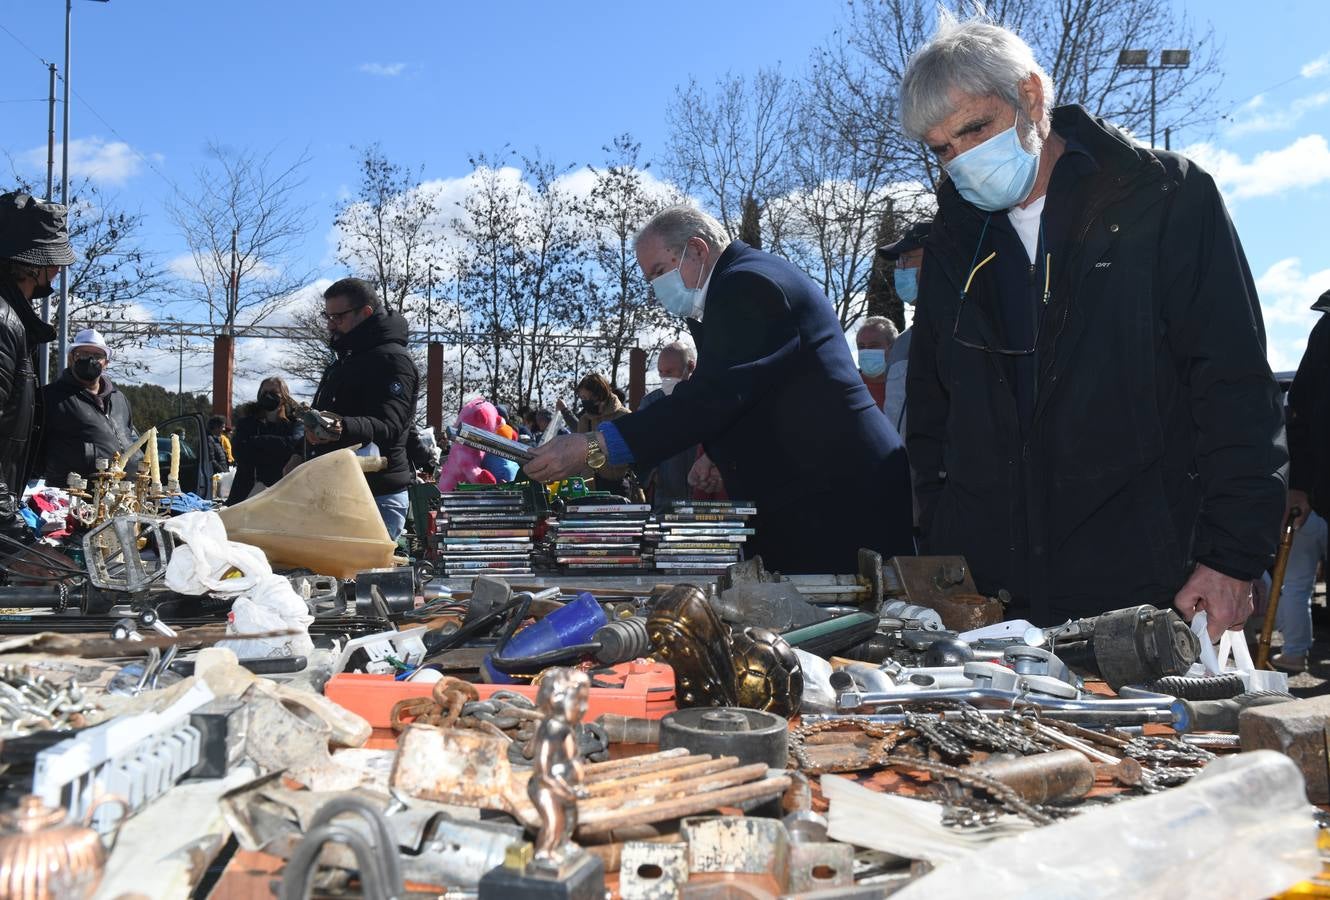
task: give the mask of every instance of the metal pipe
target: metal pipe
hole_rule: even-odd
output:
[[[851,662],[842,667],[842,671],[849,673],[858,684],[869,691],[891,692],[899,688],[885,671],[873,665],[861,662]],[[833,680],[833,687],[837,686]]]
[[[1069,699],[1033,694],[1023,694],[993,689],[942,689],[892,693],[867,693],[845,692],[838,697],[838,709],[851,710],[866,706],[875,706],[940,702],[960,702],[985,707],[1005,706],[1013,708],[1020,704],[1027,704],[1049,709],[1090,711],[1095,710],[1114,710],[1133,711],[1169,708],[1174,698],[1170,697],[1119,699]]]
[[[992,778],[1012,788],[1027,802],[1034,804],[1057,803],[1084,798],[1095,785],[1095,768],[1082,753],[1069,749],[1036,754],[1020,758],[989,761],[967,767],[980,774]]]

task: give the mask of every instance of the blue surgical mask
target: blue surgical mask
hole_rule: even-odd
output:
[[[701,319],[703,313],[706,282],[695,288],[688,288],[683,281],[680,268],[676,267],[651,281],[652,288],[663,307],[674,315]],[[680,267],[687,250],[686,246],[680,257]]]
[[[904,304],[913,305],[917,299],[918,289],[918,267],[908,268],[897,266],[894,271],[894,287],[897,294]]]
[[[880,348],[859,348],[858,353],[858,363],[861,373],[865,376],[872,378],[882,377],[886,370],[886,352]]]
[[[1037,152],[1033,154],[1022,145],[1015,124],[1013,126],[954,158],[944,166],[963,198],[982,210],[994,212],[1008,209],[1025,199],[1032,189],[1037,175],[1039,158]]]

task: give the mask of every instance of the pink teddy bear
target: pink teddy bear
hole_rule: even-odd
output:
[[[460,483],[496,484],[495,476],[481,466],[485,456],[484,452],[453,442],[440,473],[438,489],[444,492],[455,490]],[[476,398],[466,404],[461,411],[458,421],[495,433],[500,418],[496,408],[486,400]]]

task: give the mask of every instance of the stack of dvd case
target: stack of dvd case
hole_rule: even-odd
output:
[[[656,515],[648,527],[646,541],[654,547],[652,556],[656,570],[668,574],[685,575],[723,574],[728,566],[741,559],[743,545],[755,531],[747,522],[757,511],[754,503],[737,501],[705,501],[677,500],[672,502],[670,511]]]
[[[642,554],[642,538],[652,508],[647,504],[613,504],[573,501],[567,505],[563,514],[550,522],[554,561],[562,569],[608,572],[618,570],[640,569],[645,565]]]
[[[482,575],[532,575],[533,536],[537,517],[530,509],[524,492],[506,491],[456,491],[443,493],[437,543],[442,571],[448,578]]]

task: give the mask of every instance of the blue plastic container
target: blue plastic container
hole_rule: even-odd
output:
[[[607,617],[602,607],[590,593],[582,592],[576,599],[515,634],[504,648],[503,658],[528,657],[559,649],[589,642],[599,628],[607,623]],[[487,682],[494,684],[512,684],[517,680],[494,668],[491,662],[491,653],[483,658],[482,666]]]

